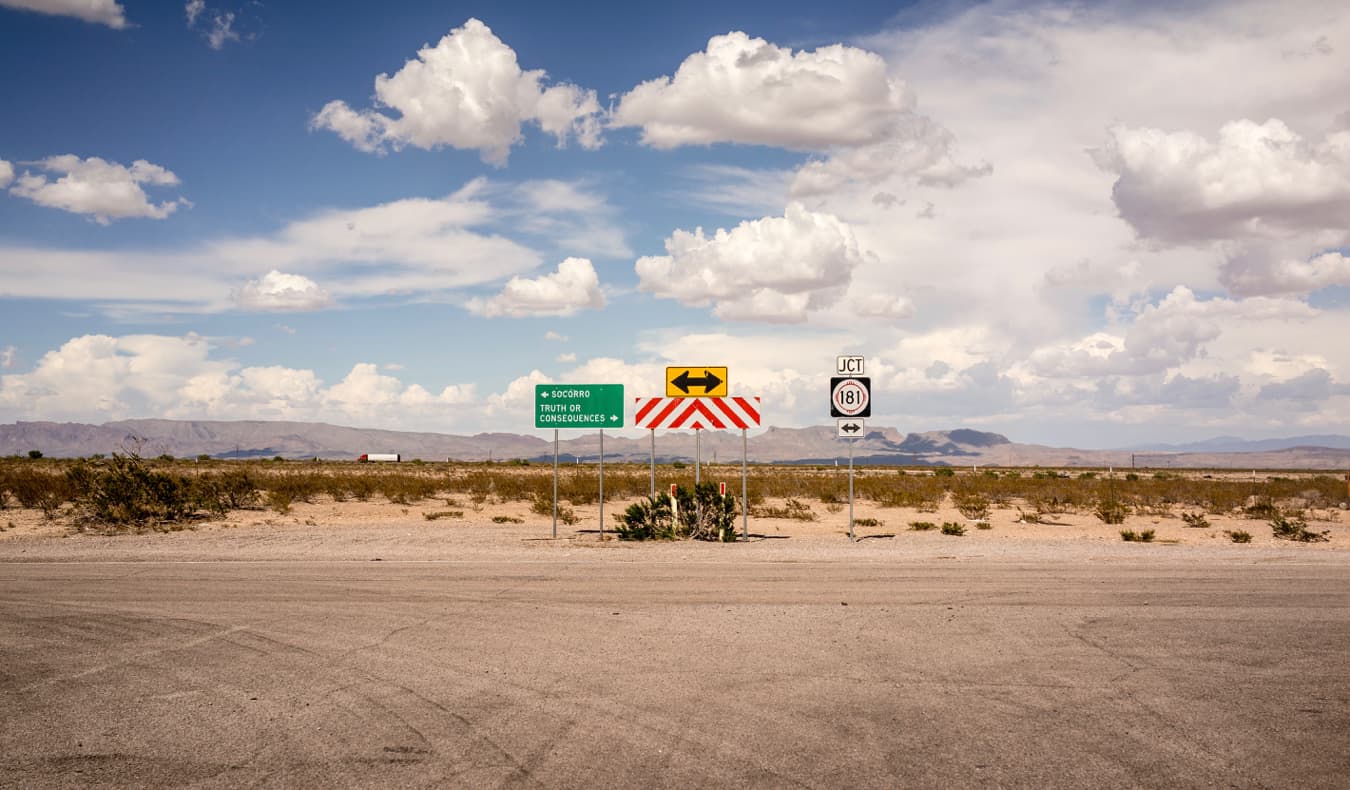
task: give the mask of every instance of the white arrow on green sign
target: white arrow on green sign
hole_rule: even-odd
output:
[[[624,426],[625,403],[623,384],[538,384],[536,388],[535,404],[536,408],[535,428],[620,428]]]

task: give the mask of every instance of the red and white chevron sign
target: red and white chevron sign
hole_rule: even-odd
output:
[[[636,410],[634,423],[636,427],[651,429],[724,429],[737,428],[744,429],[760,425],[760,397],[736,397],[699,398],[665,397],[635,398]]]

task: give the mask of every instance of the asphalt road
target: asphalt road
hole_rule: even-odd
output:
[[[0,787],[343,787],[492,786],[1121,787],[1346,787],[1350,778],[1350,575],[1335,565],[1014,565],[969,561],[857,567],[842,563],[656,563],[595,561],[572,563],[0,563]]]

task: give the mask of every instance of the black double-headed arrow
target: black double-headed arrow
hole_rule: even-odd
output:
[[[688,394],[691,387],[700,387],[706,392],[713,390],[723,383],[721,379],[713,373],[705,369],[703,377],[696,378],[690,377],[688,369],[684,371],[670,382],[682,392]]]
[[[851,423],[846,423],[841,426],[841,430],[848,432],[851,434],[857,432],[863,428],[857,423],[849,422]]]

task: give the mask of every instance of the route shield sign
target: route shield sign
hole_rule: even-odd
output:
[[[535,428],[621,428],[624,424],[625,403],[623,384],[538,384],[536,388],[535,401],[536,411]]]
[[[857,377],[834,377],[830,378],[831,396],[831,417],[869,417],[871,412],[870,405],[870,377]]]

